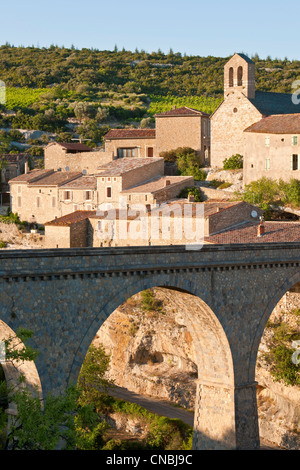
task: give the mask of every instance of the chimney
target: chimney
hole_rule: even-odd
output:
[[[27,174],[29,170],[28,160],[27,162],[26,160],[24,168],[24,173]]]
[[[165,186],[171,185],[169,184],[171,183],[170,180],[165,180]]]
[[[188,202],[195,202],[195,196],[193,194],[189,194],[188,197]]]
[[[263,222],[264,222],[264,220],[262,216],[260,219],[260,223],[257,228],[257,236],[260,237],[265,233],[265,226]]]

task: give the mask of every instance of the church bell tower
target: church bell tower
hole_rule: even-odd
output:
[[[255,63],[245,55],[236,53],[231,58],[225,65],[224,70],[224,100],[230,94],[236,91],[242,92],[247,98],[251,99],[255,99]]]

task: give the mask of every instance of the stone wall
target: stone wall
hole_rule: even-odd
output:
[[[245,147],[243,177],[244,185],[248,184],[253,181],[263,177],[270,178],[277,180],[280,178],[287,182],[292,178],[300,179],[300,166],[297,170],[292,170],[291,161],[292,154],[300,155],[300,135],[295,134],[298,138],[298,145],[292,145],[292,134],[270,134],[245,132]],[[265,137],[269,137],[269,145],[266,145]],[[269,167],[265,165],[267,159]]]
[[[208,148],[210,147],[210,138],[208,128],[210,119],[199,116],[182,116],[162,117],[156,116],[156,145],[158,157],[161,152],[175,149],[179,147],[189,147],[199,152],[202,164],[204,161],[205,156],[204,151],[204,145]],[[206,133],[204,135],[202,122],[205,120],[206,126]]]
[[[136,155],[133,157],[140,158],[145,158],[149,156],[148,151],[149,147],[153,149],[153,156],[156,157],[158,156],[156,149],[156,142],[155,138],[137,138],[133,139],[118,139],[120,140],[114,139],[110,140],[106,139],[105,142],[105,151],[107,154],[111,154],[117,157],[119,148],[132,148],[136,149]]]
[[[227,97],[211,117],[211,167],[223,168],[223,161],[227,158],[235,154],[245,155],[245,141],[244,130],[252,124],[260,120],[262,116],[252,104],[241,92],[233,90]]]
[[[77,171],[81,172],[85,170],[87,174],[94,174],[98,172],[98,166],[108,163],[113,160],[112,152],[100,150],[96,151],[86,152],[68,153],[59,145],[52,145],[45,148],[44,153],[45,168],[64,171],[68,168],[68,171]]]

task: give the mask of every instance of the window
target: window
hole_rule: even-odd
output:
[[[265,162],[265,169],[268,171],[270,168],[270,159],[266,159]]]
[[[153,147],[148,147],[147,150],[147,154],[148,158],[153,158],[154,152],[154,151]]]
[[[21,193],[22,188],[19,184],[18,189],[18,193]]]
[[[86,192],[85,190],[85,200],[92,200],[92,191],[87,190]]]
[[[300,169],[300,155],[296,154],[293,154],[291,157],[291,170],[295,171],[296,170]]]
[[[22,207],[21,201],[21,199],[20,195],[17,199],[17,203],[19,209],[20,208]]]
[[[233,67],[230,67],[229,70],[229,87],[233,87]]]
[[[137,155],[137,148],[118,148],[117,150],[117,154],[118,158],[132,157],[136,157]]]
[[[71,200],[72,198],[72,192],[70,191],[64,191],[64,200]]]
[[[270,145],[270,138],[271,137],[267,136],[265,138],[265,145],[268,146]]]
[[[76,204],[73,205],[73,210],[74,212],[78,210],[78,205]]]
[[[55,208],[56,206],[56,197],[52,197],[52,208]]]
[[[106,190],[106,196],[107,198],[111,198],[112,196],[112,189],[111,187],[107,187]]]
[[[36,207],[39,208],[40,208],[41,204],[41,199],[42,198],[38,197],[36,199]]]
[[[292,145],[297,145],[298,141],[297,136],[292,136]]]
[[[90,210],[88,211],[92,210],[92,207],[89,203],[86,207],[86,210]]]
[[[242,66],[239,66],[237,72],[237,84],[238,86],[242,86],[243,84],[243,70]]]
[[[203,120],[203,135],[205,138],[206,134],[206,122],[207,121]]]

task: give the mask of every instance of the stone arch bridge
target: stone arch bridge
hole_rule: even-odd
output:
[[[43,393],[64,391],[68,384],[76,382],[80,368],[90,345],[101,325],[114,310],[131,296],[145,289],[159,286],[192,296],[197,306],[196,313],[186,315],[185,322],[192,336],[197,358],[198,376],[193,445],[193,449],[259,449],[259,437],[256,396],[255,368],[258,348],[266,324],[275,306],[285,293],[300,281],[300,243],[269,244],[237,245],[206,245],[199,251],[186,250],[184,246],[108,248],[4,251],[0,252],[0,320],[15,332],[20,326],[34,330],[32,345],[40,351],[36,364],[42,387]]]

